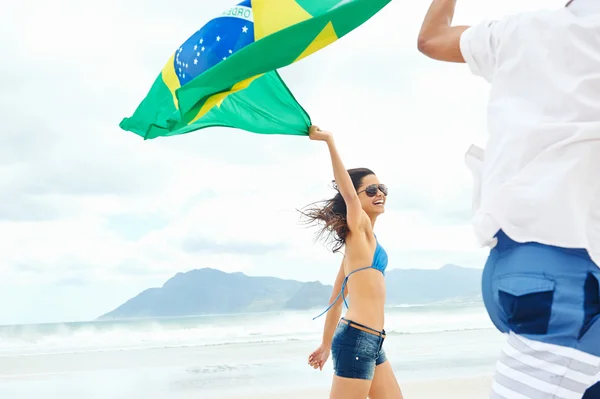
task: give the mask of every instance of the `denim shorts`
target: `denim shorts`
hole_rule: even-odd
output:
[[[385,337],[385,331],[379,332],[374,329],[372,334],[352,326],[354,324],[370,329],[357,323],[347,320],[350,323],[339,322],[332,341],[332,353],[335,375],[346,378],[372,380],[375,372],[375,367],[383,363],[387,360],[385,353],[382,347]]]
[[[600,357],[600,270],[584,249],[568,249],[534,243],[517,243],[500,230],[496,236],[498,243],[491,251],[483,272],[482,283],[483,300],[491,320],[502,333],[512,332],[532,340],[572,348]]]

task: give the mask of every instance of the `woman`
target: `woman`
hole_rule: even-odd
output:
[[[402,399],[402,394],[382,347],[385,338],[384,321],[385,288],[384,274],[387,263],[387,254],[379,244],[373,232],[374,223],[379,215],[383,213],[387,194],[387,187],[380,183],[373,172],[363,168],[346,171],[335,146],[332,134],[312,125],[309,132],[309,139],[326,142],[331,156],[337,194],[322,207],[317,207],[303,211],[309,222],[324,222],[321,234],[328,233],[333,236],[333,253],[345,246],[345,253],[333,289],[330,307],[322,313],[327,313],[322,343],[309,357],[308,362],[312,367],[322,369],[332,351],[335,372],[330,395],[330,399]],[[348,293],[352,294],[352,305],[340,320],[342,306]]]

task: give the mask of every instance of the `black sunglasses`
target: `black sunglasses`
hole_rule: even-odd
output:
[[[363,190],[357,193],[359,194],[363,192],[365,192],[368,197],[373,197],[377,194],[378,190],[381,191],[386,197],[388,194],[388,189],[386,185],[384,184],[373,184],[368,186]]]

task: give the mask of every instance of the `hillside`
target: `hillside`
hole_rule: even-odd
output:
[[[171,317],[210,314],[220,314],[285,310],[299,310],[326,307],[333,287],[317,282],[303,282],[272,277],[260,277],[248,276],[242,273],[226,273],[212,268],[204,268],[176,274],[161,287],[147,289],[110,312],[102,316],[98,319],[111,319],[157,317]],[[463,301],[467,298],[476,298],[479,293],[480,270],[448,265],[435,270],[409,269],[399,269],[389,270],[386,275],[387,301],[388,305],[409,304],[423,304],[444,301]]]

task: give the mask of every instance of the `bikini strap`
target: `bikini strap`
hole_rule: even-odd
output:
[[[344,304],[345,304],[347,309],[349,308],[349,307],[343,294],[349,277],[353,274],[359,271],[366,270],[372,268],[372,266],[367,266],[369,267],[365,267],[357,269],[348,274],[345,278],[342,285],[340,293],[337,296],[335,300],[331,303],[327,309],[317,316],[312,319],[314,320],[320,317],[324,314],[328,312],[335,303],[339,300],[340,296],[342,296]]]

